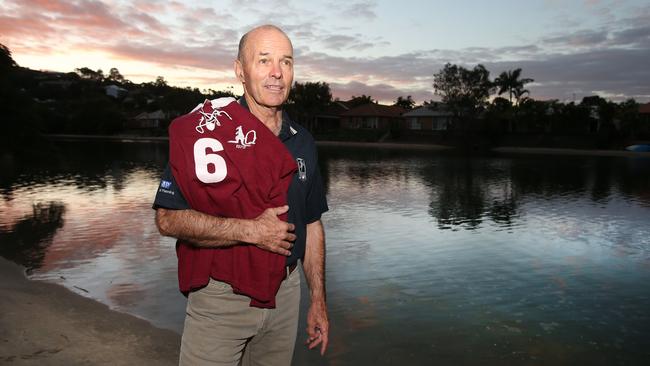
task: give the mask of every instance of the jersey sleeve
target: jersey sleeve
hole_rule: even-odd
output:
[[[314,174],[306,199],[306,223],[309,224],[314,222],[320,219],[323,213],[327,212],[329,210],[324,187],[318,163],[314,170]],[[317,162],[317,153],[314,161]]]
[[[161,207],[168,209],[190,209],[189,205],[184,197],[171,172],[169,164],[167,164],[163,173],[161,179],[154,201],[153,208],[156,209]]]

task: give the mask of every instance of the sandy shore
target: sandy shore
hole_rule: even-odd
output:
[[[141,319],[111,310],[105,305],[74,293],[59,285],[26,279],[23,268],[0,257],[0,364],[15,365],[177,365],[180,335],[172,331],[160,329]]]

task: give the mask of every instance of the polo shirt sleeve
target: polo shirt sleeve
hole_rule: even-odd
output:
[[[328,207],[325,191],[318,163],[317,153],[314,159],[316,163],[313,175],[312,183],[307,194],[306,203],[306,224],[312,223],[320,219],[323,213],[327,212],[329,208]]]
[[[172,209],[190,209],[189,205],[183,196],[180,189],[175,181],[169,165],[168,163],[162,175],[154,201],[153,205],[153,209],[161,208]]]

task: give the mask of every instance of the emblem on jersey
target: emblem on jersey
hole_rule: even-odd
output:
[[[307,175],[306,169],[306,165],[304,159],[300,158],[297,158],[296,160],[298,168],[298,176],[299,180],[304,181],[306,181]]]
[[[171,186],[172,182],[170,181],[165,180],[161,180],[161,182],[160,187],[164,189],[169,189]]]
[[[244,149],[249,147],[255,144],[256,140],[256,130],[251,130],[244,134],[242,127],[241,125],[236,128],[235,139],[227,142],[231,143],[236,144],[236,148],[240,148]]]
[[[212,108],[212,101],[206,100],[203,104],[199,112],[201,116],[198,123],[196,127],[196,131],[202,134],[205,132],[204,127],[210,131],[214,130],[216,126],[222,126],[218,118],[224,115],[231,120],[232,119],[227,112]]]

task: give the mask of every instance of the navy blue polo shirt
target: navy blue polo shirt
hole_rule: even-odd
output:
[[[294,175],[289,187],[287,201],[289,208],[287,221],[295,225],[296,240],[292,249],[292,254],[287,259],[287,265],[291,265],[304,258],[306,239],[306,225],[319,220],[324,212],[328,211],[328,207],[318,163],[318,157],[314,139],[308,131],[290,119],[284,111],[281,130],[279,137],[292,155],[298,166],[298,170]],[[155,197],[154,208],[161,207],[169,209],[186,209],[190,208],[175,181],[168,164],[162,175],[161,182]],[[245,98],[241,97],[238,102],[247,109]]]

